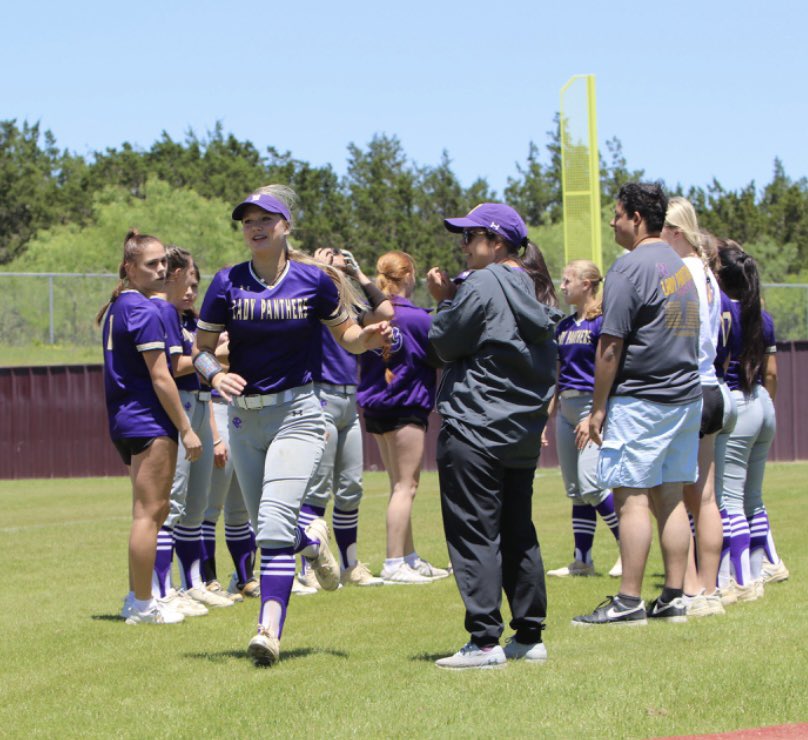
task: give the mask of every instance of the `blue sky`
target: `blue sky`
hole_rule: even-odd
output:
[[[53,131],[60,146],[84,154],[128,141],[147,149],[164,129],[176,140],[190,127],[202,135],[221,119],[225,129],[263,149],[270,145],[317,165],[330,163],[342,174],[350,141],[364,147],[376,132],[398,136],[408,157],[420,164],[436,164],[446,148],[464,185],[481,175],[500,193],[517,162],[524,162],[531,139],[543,145],[565,81],[576,72],[596,74],[600,141],[618,135],[630,165],[670,184],[705,185],[715,176],[729,189],[770,180],[773,159],[779,155],[792,178],[808,175],[807,100],[808,59],[804,42],[808,11],[800,1],[713,0],[635,3],[504,1],[304,2],[237,4],[207,0],[129,4],[91,1],[4,3],[3,41],[0,47],[0,119],[36,120]]]

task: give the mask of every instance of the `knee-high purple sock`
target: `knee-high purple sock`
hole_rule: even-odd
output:
[[[295,572],[294,557],[291,547],[275,549],[261,548],[260,590],[261,594],[261,609],[259,615],[259,623],[267,627],[272,627],[279,639],[281,637]]]
[[[750,565],[752,578],[755,579],[761,576],[765,557],[770,562],[776,564],[779,560],[771,535],[769,520],[765,506],[762,510],[756,511],[748,521],[750,528]]]
[[[203,566],[202,567],[204,580],[208,583],[217,579],[215,556],[216,546],[216,522],[205,520],[202,524]]]
[[[359,510],[347,511],[339,509],[335,506],[332,515],[332,520],[335,540],[339,549],[341,562],[341,569],[345,570],[355,565],[357,561],[356,554],[356,549],[358,526]]]
[[[750,533],[748,523],[744,514],[729,513],[730,531],[730,560],[736,581],[740,586],[748,585],[751,581],[751,576],[749,560],[749,553]]]
[[[202,533],[201,527],[187,527],[179,525],[174,528],[174,546],[178,561],[183,588],[187,589],[199,587],[203,584],[201,569],[203,556]]]
[[[311,545],[319,545],[319,540],[312,539],[306,534],[305,529],[298,524],[295,537],[295,543],[293,547],[293,553],[296,555]]]
[[[226,544],[234,564],[238,583],[244,585],[254,578],[253,566],[255,554],[255,539],[253,530],[249,523],[239,525],[231,525],[225,524],[225,536]]]
[[[298,518],[298,528],[299,532],[295,548],[295,553],[299,553],[301,549],[312,543],[305,536],[305,530],[314,519],[325,515],[325,507],[315,506],[303,503],[301,506]],[[305,559],[301,557],[301,571],[305,573],[309,569]]]
[[[158,532],[155,563],[152,581],[152,593],[155,598],[162,598],[166,596],[171,587],[171,569],[174,545],[173,540],[173,531],[171,527],[163,526]]]
[[[614,500],[613,493],[610,492],[606,498],[600,503],[595,506],[595,508],[609,528],[615,539],[619,542],[619,529],[617,516],[614,507]]]
[[[588,504],[572,504],[572,524],[575,550],[574,559],[588,564],[592,562],[591,552],[596,526],[596,509]]]
[[[725,508],[721,507],[719,510],[722,522],[722,531],[723,535],[717,582],[716,586],[724,588],[728,586],[731,573],[730,568],[730,550],[731,534],[729,514]]]

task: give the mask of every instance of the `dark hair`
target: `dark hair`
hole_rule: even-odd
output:
[[[167,278],[177,270],[185,270],[190,266],[194,264],[193,257],[189,251],[174,244],[168,244],[166,248],[167,265],[166,272]]]
[[[718,275],[720,286],[730,298],[739,301],[741,309],[741,327],[742,349],[738,359],[741,370],[739,377],[741,389],[748,394],[754,386],[762,369],[765,355],[759,273],[755,260],[736,243],[728,240],[719,240],[718,249],[721,266]]]
[[[617,201],[622,205],[625,212],[630,219],[634,213],[639,213],[644,220],[649,234],[659,235],[664,225],[668,206],[668,199],[659,183],[636,183],[632,182],[622,185],[617,196]]]
[[[142,234],[136,229],[131,229],[127,234],[124,240],[124,245],[123,258],[118,270],[119,282],[113,291],[110,298],[99,311],[96,317],[96,323],[99,327],[106,312],[109,307],[127,287],[128,283],[126,275],[126,265],[135,261],[142,251],[151,243],[155,242],[161,244],[160,240],[153,236]]]
[[[528,240],[522,257],[515,257],[516,261],[524,268],[533,281],[538,301],[555,308],[559,305],[552,279],[540,248]]]

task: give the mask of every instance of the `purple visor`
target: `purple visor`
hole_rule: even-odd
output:
[[[528,235],[527,227],[517,211],[508,205],[496,203],[484,203],[476,206],[464,217],[445,219],[444,224],[449,231],[459,233],[467,229],[484,228],[501,236],[506,241],[514,246],[522,246]]]
[[[241,203],[232,211],[232,220],[242,221],[244,212],[248,206],[256,206],[267,212],[281,215],[287,221],[291,221],[291,218],[288,207],[278,199],[270,195],[257,193],[251,195]]]

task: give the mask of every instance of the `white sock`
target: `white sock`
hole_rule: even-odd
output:
[[[154,600],[152,599],[141,600],[133,597],[132,602],[133,610],[141,613],[146,612],[152,609],[154,605]]]
[[[386,558],[384,564],[384,568],[389,571],[395,570],[402,565],[401,564],[405,562],[405,558],[400,557],[396,558]]]

